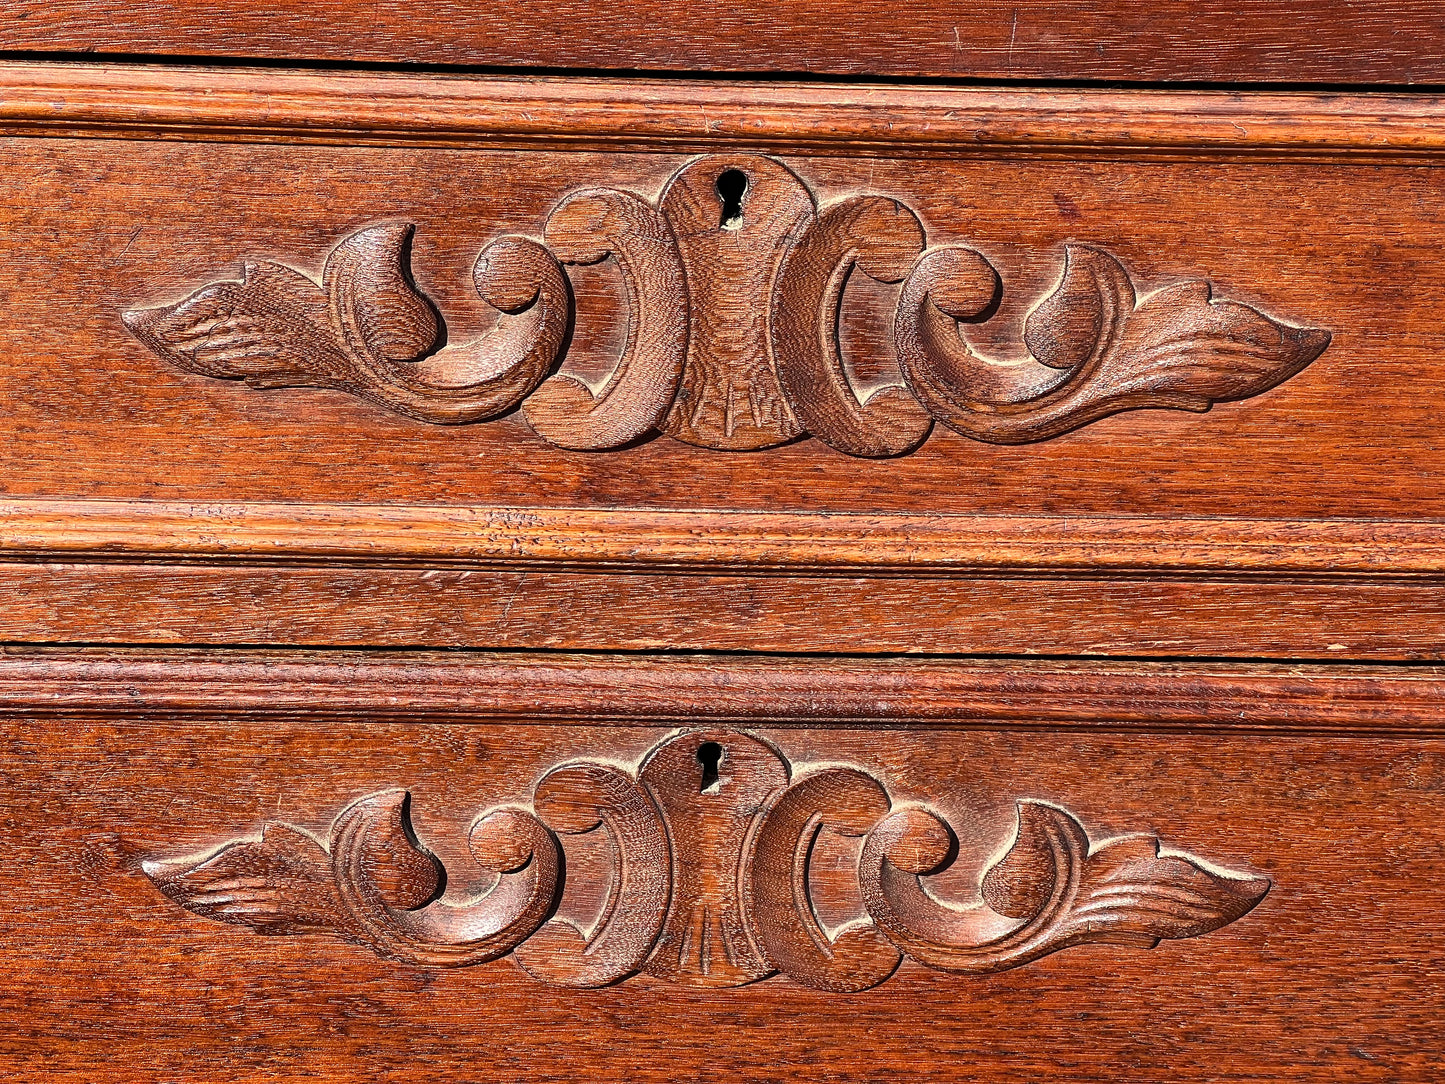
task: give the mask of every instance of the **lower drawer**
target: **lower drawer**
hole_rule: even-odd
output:
[[[432,1075],[481,1080],[787,1080],[1000,1079],[1438,1080],[1445,995],[1445,740],[1409,719],[1444,687],[1432,672],[1030,666],[655,662],[624,660],[481,660],[49,655],[0,656],[0,771],[6,794],[0,1045],[16,1079],[92,1079],[102,1058],[111,1080],[356,1079]],[[1382,695],[1398,701],[1400,727],[1377,715]]]

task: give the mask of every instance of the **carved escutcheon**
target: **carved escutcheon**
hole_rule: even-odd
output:
[[[774,970],[752,945],[741,900],[747,845],[758,816],[770,798],[788,784],[788,765],[781,755],[761,740],[728,731],[691,731],[665,742],[648,757],[641,770],[641,778],[663,811],[671,841],[674,884],[672,904],[656,950],[646,967],[649,973],[690,985],[733,986],[763,978]]]
[[[758,155],[709,156],[689,164],[671,179],[659,202],[670,224],[683,259],[688,291],[689,333],[687,359],[678,393],[663,429],[669,434],[688,443],[720,449],[745,450],[770,446],[795,438],[803,432],[779,384],[770,332],[770,300],[779,266],[797,236],[814,216],[813,196],[798,177],[778,162]],[[732,198],[736,200],[736,215],[728,217]]]

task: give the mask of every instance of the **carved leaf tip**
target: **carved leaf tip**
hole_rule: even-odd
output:
[[[1215,868],[1183,853],[1161,853],[1161,842],[1153,835],[1138,834],[1109,839],[1092,848],[1084,828],[1071,813],[1046,803],[1027,801],[1018,803],[1019,831],[1007,854],[983,877],[983,896],[991,908],[1004,916],[1025,919],[1041,913],[1049,900],[1071,897],[1061,910],[1054,938],[1061,944],[1115,939],[1150,946],[1161,940],[1195,937],[1215,930],[1242,917],[1262,900],[1272,886],[1268,878]],[[1061,896],[1057,878],[1070,876],[1070,866],[1077,870],[1078,884]],[[1071,854],[1075,861],[1061,867],[1058,856]]]
[[[338,920],[338,907],[328,855],[311,836],[287,824],[267,823],[259,839],[235,841],[202,856],[150,857],[141,861],[142,871],[162,893],[186,909],[211,920],[247,926],[261,933],[287,934],[334,927]]]
[[[1208,281],[1180,281],[1140,298],[1128,272],[1118,259],[1103,249],[1073,244],[1067,246],[1059,285],[1026,317],[1023,338],[1028,356],[1001,362],[976,355],[951,329],[939,329],[938,318],[966,319],[963,311],[945,299],[955,272],[938,251],[920,262],[903,294],[912,299],[926,292],[930,304],[900,306],[900,359],[912,390],[936,417],[966,436],[993,443],[1018,444],[1051,438],[1112,414],[1146,408],[1207,412],[1214,402],[1250,399],[1300,372],[1324,351],[1332,338],[1327,330],[1287,325],[1242,302],[1214,298]]]
[[[1114,930],[1154,940],[1194,938],[1236,921],[1264,899],[1272,885],[1268,878],[1214,868],[1183,853],[1161,853],[1160,841],[1152,836],[1130,836],[1104,842],[1090,856],[1072,921],[1100,931]]]
[[[314,283],[298,272],[277,264],[246,262],[239,281],[219,282],[203,287],[173,305],[127,311],[121,320],[137,339],[179,368],[214,378],[242,380],[254,387],[322,385],[343,378],[348,366],[338,341],[329,328],[324,297]]]

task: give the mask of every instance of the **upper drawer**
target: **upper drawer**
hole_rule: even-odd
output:
[[[377,76],[24,66],[0,69],[5,157],[0,274],[10,360],[0,371],[6,638],[583,647],[1410,657],[1438,655],[1445,623],[1439,311],[1445,297],[1442,103],[1434,97],[1023,92]]]
[[[500,0],[484,5],[407,0],[379,4],[345,0],[167,0],[141,5],[125,0],[4,0],[5,50],[620,70],[784,72],[1029,80],[1038,79],[1396,85],[1445,82],[1441,14],[1431,0],[1264,0],[1200,3],[1189,0],[950,0],[929,4],[882,3],[877,0],[777,0],[760,6],[711,0],[683,5],[647,0],[600,4],[589,0]]]

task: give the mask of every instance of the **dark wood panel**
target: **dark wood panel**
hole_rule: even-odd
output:
[[[662,729],[318,723],[19,722],[1,723],[0,775],[11,798],[6,836],[12,866],[26,873],[6,884],[0,1042],[15,1074],[91,1080],[101,1036],[111,1079],[349,1078],[362,1058],[373,1074],[405,1074],[423,1057],[434,1072],[471,1075],[490,1065],[516,1080],[709,1078],[722,1065],[731,1079],[869,1080],[916,1071],[965,1076],[986,1062],[994,1079],[1117,1080],[1121,1071],[1148,1078],[1430,1081],[1438,1065],[1442,954],[1437,930],[1445,847],[1436,810],[1445,781],[1445,747],[1436,741],[1229,737],[1219,733],[1136,735],[924,732],[901,734],[820,729],[764,731],[802,777],[812,764],[851,765],[882,782],[896,803],[921,802],[957,827],[960,856],[929,888],[944,900],[977,900],[978,872],[1013,835],[1017,800],[1045,800],[1069,811],[1095,842],[1143,831],[1166,847],[1271,883],[1251,911],[1200,937],[1165,941],[1150,953],[1122,943],[1072,948],[988,977],[938,973],[908,958],[890,979],[863,994],[824,993],[779,976],[745,988],[702,989],[643,974],[602,990],[567,989],[534,979],[505,959],[450,970],[402,964],[328,934],[266,937],[182,910],[142,874],[142,859],[194,852],[284,821],[321,836],[346,803],[389,787],[409,788],[413,829],[465,891],[476,878],[464,842],[473,817],[502,803],[526,802],[536,780],[557,763],[596,758],[631,766],[669,732]],[[562,912],[583,919],[597,900],[581,890],[609,866],[580,860]],[[847,880],[826,875],[812,884],[832,922],[862,913],[840,893]]]
[[[1182,80],[1211,82],[1442,83],[1439,11],[1421,0],[1187,2],[1158,0],[1142,5],[1089,0],[962,3],[958,0],[927,6],[791,0],[753,11],[712,1],[681,10],[654,1],[604,6],[573,0],[528,4],[512,0],[482,12],[466,4],[393,0],[364,7],[351,0],[262,4],[257,0],[172,0],[138,9],[115,0],[8,0],[0,9],[7,24],[6,49],[619,69],[874,73],[1003,79]]]

